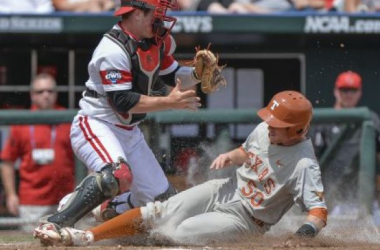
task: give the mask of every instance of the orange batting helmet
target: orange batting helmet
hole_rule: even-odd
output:
[[[295,138],[300,137],[307,133],[309,128],[312,117],[312,106],[309,100],[304,96],[300,93],[296,91],[284,91],[280,92],[274,96],[266,107],[259,110],[258,113],[259,117],[264,121],[270,126],[276,128],[288,128],[288,134],[289,138]]]

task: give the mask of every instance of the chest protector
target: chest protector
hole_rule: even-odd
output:
[[[112,29],[104,35],[112,41],[119,45],[131,61],[132,87],[131,91],[145,95],[151,96],[154,88],[159,85],[158,76],[160,69],[161,61],[164,57],[164,46],[159,47],[150,39],[143,39],[142,41],[138,42],[132,39],[121,30]],[[129,114],[121,115],[116,112],[122,123],[133,124],[140,121],[145,118],[146,114]]]

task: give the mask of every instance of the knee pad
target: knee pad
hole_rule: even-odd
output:
[[[101,176],[102,176],[100,184],[104,194],[108,198],[112,198],[118,194],[124,193],[124,192],[128,191],[131,185],[133,180],[133,176],[130,168],[126,161],[119,156],[117,163],[109,164],[102,168],[100,172]]]
[[[156,196],[154,200],[157,201],[164,201],[178,193],[176,189],[169,183],[169,186],[167,190],[163,193],[157,196]]]
[[[133,180],[133,177],[132,172],[130,167],[126,161],[120,157],[118,159],[118,164],[117,162],[113,173],[118,182],[119,186],[119,191],[120,193],[124,193],[129,190]]]

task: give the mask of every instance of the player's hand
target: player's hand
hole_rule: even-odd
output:
[[[6,200],[6,203],[7,209],[11,214],[16,216],[19,215],[19,199],[17,195],[9,195]]]
[[[233,164],[232,160],[229,154],[227,153],[223,154],[221,154],[214,160],[210,166],[210,169],[221,169],[227,167],[234,165]]]
[[[200,99],[196,94],[195,90],[180,90],[182,89],[181,85],[181,81],[177,78],[177,83],[176,85],[167,97],[168,98],[172,108],[177,109],[184,109],[196,111],[201,106]]]

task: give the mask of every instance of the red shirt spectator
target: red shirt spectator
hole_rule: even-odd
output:
[[[11,214],[20,216],[23,220],[22,229],[26,231],[32,230],[37,224],[39,220],[42,216],[56,212],[60,199],[72,190],[74,186],[74,157],[70,141],[70,124],[46,125],[40,124],[38,125],[21,125],[11,126],[10,135],[1,155],[2,160],[1,167],[2,180],[5,192],[7,209]],[[30,94],[32,103],[32,110],[41,110],[64,109],[56,105],[57,95],[56,83],[53,77],[47,74],[40,74],[32,81]],[[18,158],[20,160],[19,171],[20,181],[18,190],[16,187],[15,174],[15,163]]]
[[[11,126],[10,135],[1,156],[2,160],[15,162],[19,158],[21,159],[20,168],[19,203],[25,205],[51,205],[58,204],[61,198],[66,194],[72,191],[74,186],[74,162],[72,150],[67,150],[71,148],[70,141],[70,124],[60,124],[56,125],[21,125]],[[34,148],[45,149],[53,148],[55,153],[54,160],[46,164],[39,164],[32,159],[32,151]],[[32,110],[36,110],[37,106],[32,106]],[[62,109],[59,106],[54,109]]]

